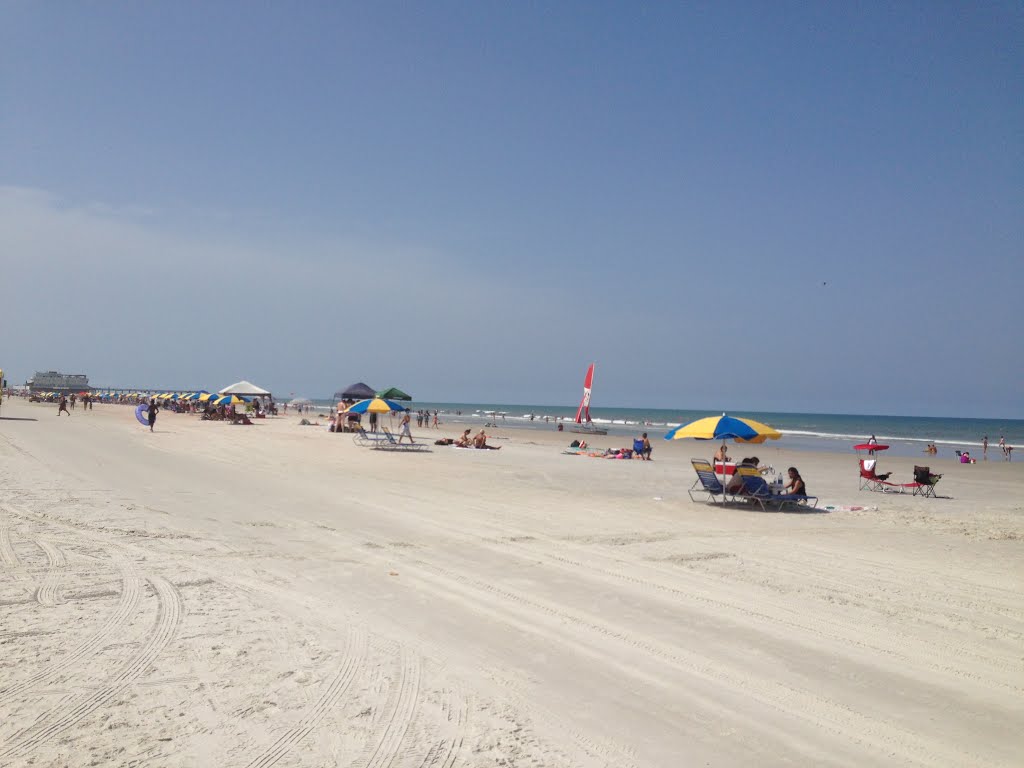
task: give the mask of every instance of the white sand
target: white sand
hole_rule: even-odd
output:
[[[290,416],[243,428],[163,412],[153,435],[138,425],[128,407],[105,406],[57,419],[55,407],[13,401],[0,414],[38,421],[0,420],[0,765],[5,766],[537,766],[1012,766],[1024,755],[1024,525],[1021,465],[998,462],[967,467],[934,457],[929,463],[945,474],[936,500],[857,492],[856,458],[758,446],[757,455],[779,468],[796,462],[824,505],[870,505],[878,508],[811,515],[715,509],[689,501],[689,456],[709,453],[706,445],[656,442],[653,463],[610,461],[559,455],[572,435],[508,430],[500,452],[436,448],[424,456],[371,452]],[[883,460],[906,480],[913,460]]]

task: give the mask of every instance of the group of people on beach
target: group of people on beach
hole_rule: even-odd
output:
[[[69,395],[61,395],[58,402],[59,406],[57,414],[58,416],[63,413],[70,416],[70,410],[76,409],[77,396],[74,392]],[[81,402],[83,406],[83,410],[92,410],[93,404],[93,400],[88,393],[83,393]]]
[[[999,440],[998,445],[1004,457],[1004,461],[1012,461],[1012,456],[1013,446],[1006,443],[1005,436],[1001,435]],[[987,435],[985,435],[982,442],[983,450],[983,460],[987,460],[988,447],[989,443],[989,439]]]
[[[436,429],[440,429],[439,414],[438,410],[434,410],[432,414],[427,410],[417,410],[416,415],[417,426],[420,428],[427,428],[431,426]]]
[[[463,433],[457,438],[441,438],[433,442],[435,445],[446,446],[452,446],[460,448],[471,448],[491,450],[500,450],[501,446],[495,446],[487,444],[488,436],[483,428],[474,436],[471,429],[465,429]]]
[[[462,448],[471,448],[491,450],[500,450],[501,446],[494,446],[487,443],[488,436],[483,428],[473,437],[471,429],[466,429],[460,437],[453,440],[443,442]]]
[[[1006,443],[1005,436],[1001,435],[998,444],[1005,461],[1012,461],[1012,456],[1013,446]],[[982,461],[988,461],[989,438],[986,434],[982,440]],[[957,453],[962,463],[975,463],[975,460],[970,458],[969,451],[958,452]],[[930,455],[937,455],[938,451],[937,447],[934,442],[927,444],[924,452]],[[965,455],[968,457],[968,461],[963,461]]]

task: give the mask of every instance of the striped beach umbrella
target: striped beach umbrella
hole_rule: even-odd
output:
[[[356,403],[347,409],[346,412],[362,414],[365,413],[385,413],[409,410],[393,400],[381,398],[370,398]]]
[[[211,402],[215,405],[235,405],[249,402],[249,400],[243,397],[236,395],[224,395],[222,396],[216,396]]]
[[[732,417],[724,413],[720,416],[707,417],[676,428],[667,433],[664,439],[671,440],[689,438],[700,440],[732,440],[742,443],[762,443],[769,439],[774,440],[781,438],[781,433],[772,427],[751,419]]]

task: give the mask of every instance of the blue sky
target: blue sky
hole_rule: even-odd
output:
[[[14,382],[46,367],[88,373],[95,384],[212,388],[246,377],[281,393],[323,396],[355,380],[401,386],[425,401],[574,403],[585,366],[599,361],[594,405],[1024,417],[1020,299],[1024,276],[1024,7],[1017,3],[788,4],[432,3],[428,4],[38,3],[16,1],[0,4],[0,364]]]

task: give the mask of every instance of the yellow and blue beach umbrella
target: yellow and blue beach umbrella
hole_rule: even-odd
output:
[[[676,428],[667,433],[664,439],[669,440],[689,438],[700,440],[733,440],[743,443],[762,443],[769,439],[776,440],[782,436],[779,431],[769,426],[751,419],[732,417],[723,413],[721,416],[707,417]]]
[[[393,400],[381,398],[372,398],[357,402],[345,411],[345,412],[362,414],[363,413],[386,413],[394,411],[406,411],[408,409]]]
[[[215,405],[235,405],[249,402],[249,400],[243,397],[237,395],[229,394],[230,395],[216,396],[211,402]]]

